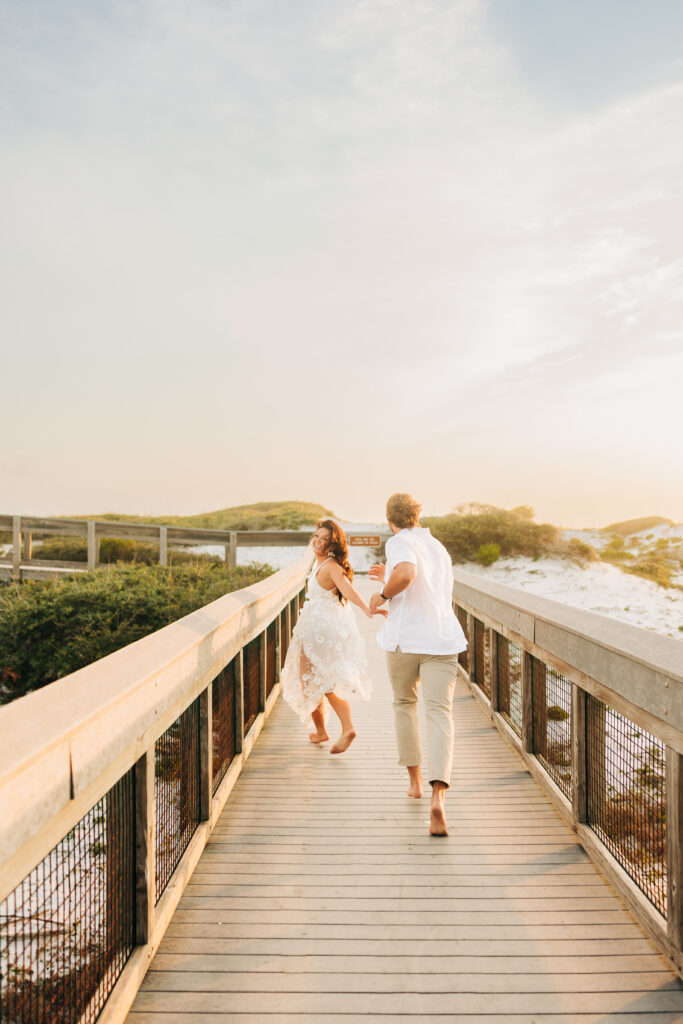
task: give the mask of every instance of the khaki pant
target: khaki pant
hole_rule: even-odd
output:
[[[402,652],[399,647],[396,652],[387,652],[387,665],[394,696],[395,726],[400,766],[416,766],[422,763],[417,707],[418,685],[422,683],[427,719],[428,782],[441,781],[450,786],[453,751],[453,731],[452,706],[458,661],[458,655],[432,655]]]

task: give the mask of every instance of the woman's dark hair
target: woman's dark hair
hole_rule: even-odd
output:
[[[326,550],[326,554],[332,557],[341,567],[345,576],[351,581],[353,580],[354,572],[348,560],[348,552],[346,535],[337,522],[330,519],[322,519],[317,522],[317,529],[326,529],[331,534]],[[345,603],[346,600],[336,587],[336,593],[341,603]]]

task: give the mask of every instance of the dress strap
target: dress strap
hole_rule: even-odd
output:
[[[313,575],[317,582],[317,577],[318,573],[326,561],[330,560],[333,556],[327,556],[320,564],[315,571]]]

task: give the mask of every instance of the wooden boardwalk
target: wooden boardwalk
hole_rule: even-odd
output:
[[[428,803],[407,798],[405,772],[396,765],[390,693],[381,653],[373,640],[377,623],[362,619],[376,689],[371,703],[356,705],[357,740],[345,755],[332,757],[327,747],[315,748],[287,706],[280,701],[259,739],[194,874],[128,1017],[129,1024],[351,1024],[424,1024],[433,1020],[506,1024],[670,1024],[683,1021],[683,987],[599,873],[518,760],[461,684],[455,701],[456,753],[453,785],[446,798],[451,838],[435,839],[427,835]]]

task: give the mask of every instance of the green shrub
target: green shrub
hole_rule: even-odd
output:
[[[467,505],[458,507],[451,515],[426,518],[422,521],[445,546],[455,563],[474,561],[481,546],[488,544],[498,545],[501,556],[520,555],[536,558],[548,553],[569,555],[569,546],[561,538],[557,528],[548,524],[537,524],[532,521],[533,511],[526,506],[511,510],[507,510],[485,505]]]
[[[500,556],[500,546],[496,543],[485,543],[480,546],[475,557],[479,563],[486,567],[490,566],[498,560]]]
[[[104,538],[100,541],[99,556],[100,564],[132,563],[150,565],[159,564],[159,545],[150,543],[126,539]],[[40,560],[55,561],[87,562],[87,542],[80,538],[70,538],[52,537],[33,547],[33,558]],[[168,560],[170,565],[177,565],[202,563],[211,564],[222,562],[217,556],[193,553],[170,547],[168,551]]]
[[[116,566],[61,579],[0,586],[0,703],[5,703],[79,669],[131,643],[227,593],[249,585],[270,575],[273,570],[267,566],[242,566],[229,571],[222,564],[177,568],[150,566]]]
[[[626,572],[648,579],[660,585],[667,587],[672,585],[671,581],[672,567],[656,556],[652,555],[649,557],[646,556],[631,565],[623,567]]]
[[[591,545],[577,538],[571,538],[568,542],[568,553],[571,558],[577,561],[582,562],[595,561],[598,557],[597,553]]]
[[[569,713],[559,705],[553,705],[547,707],[547,719],[553,721],[563,721],[569,719]]]

